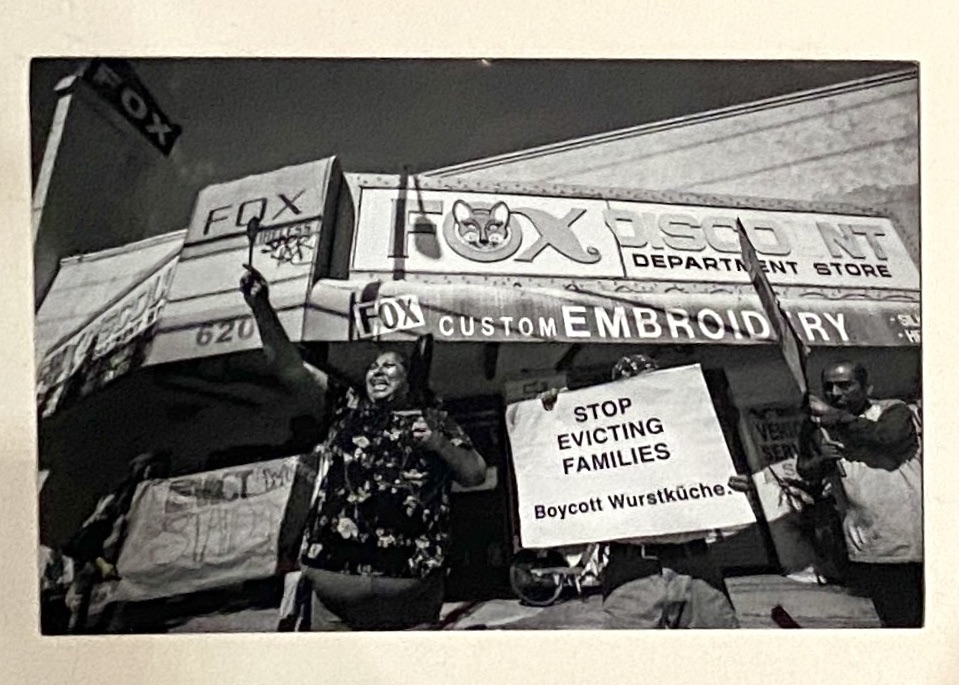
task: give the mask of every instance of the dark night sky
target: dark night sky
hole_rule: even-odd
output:
[[[185,130],[168,161],[175,166],[186,190],[179,197],[164,197],[163,222],[131,228],[105,227],[96,235],[60,236],[53,242],[59,257],[105,247],[187,226],[195,194],[205,185],[335,154],[339,156],[345,171],[399,173],[406,164],[414,172],[849,80],[903,68],[905,63],[874,62],[527,61],[498,59],[487,65],[477,60],[399,60],[155,59],[134,61],[134,67],[161,107]],[[31,71],[31,98],[34,180],[55,104],[53,85],[78,65],[76,60],[34,60]]]

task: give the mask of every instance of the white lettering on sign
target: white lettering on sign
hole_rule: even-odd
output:
[[[900,337],[904,337],[909,343],[916,344],[921,344],[921,315],[915,314],[900,314],[894,318],[902,328],[902,332],[900,333]]]
[[[558,336],[556,319],[551,317],[513,317],[509,316],[493,317],[480,317],[444,315],[438,319],[438,328],[441,334],[447,337],[473,337],[479,334],[488,337],[500,335],[507,337],[515,336],[525,338],[554,339]]]
[[[150,139],[167,155],[180,132],[180,127],[169,124],[148,95],[131,70],[123,76],[105,62],[97,62],[90,81],[110,98],[125,116]]]
[[[381,298],[374,301],[355,305],[353,312],[354,321],[359,337],[364,338],[425,326],[425,319],[417,297],[412,295],[402,295],[397,297]]]
[[[904,314],[897,316],[897,319],[904,328],[921,328],[921,315]]]
[[[673,307],[665,309],[642,306],[621,306],[609,307],[578,305],[561,305],[558,316],[495,316],[443,315],[437,319],[437,330],[445,338],[521,338],[547,340],[562,339],[659,339],[665,337],[677,340],[768,340],[773,338],[772,328],[763,312],[757,310],[700,308],[696,310]],[[805,342],[850,343],[851,339],[846,313],[797,311],[786,314],[796,322]],[[387,315],[389,321],[399,320],[400,324],[411,323],[409,315],[393,315],[391,310]],[[375,319],[371,303],[362,316]],[[423,324],[416,319],[417,323],[405,327],[414,327]]]

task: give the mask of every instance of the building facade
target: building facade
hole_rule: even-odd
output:
[[[200,193],[187,230],[65,262],[37,314],[38,401],[41,420],[41,467],[51,470],[41,498],[41,532],[51,544],[63,539],[131,455],[161,445],[172,450],[181,473],[209,469],[211,453],[278,445],[297,410],[270,380],[259,352],[259,339],[236,285],[248,259],[271,280],[273,300],[293,341],[347,376],[356,376],[381,343],[409,345],[429,332],[436,340],[430,384],[471,434],[491,467],[485,486],[456,495],[451,594],[465,597],[508,592],[508,559],[522,544],[508,437],[502,417],[507,404],[550,387],[602,380],[617,357],[630,352],[652,353],[663,366],[701,365],[736,471],[756,473],[764,521],[717,537],[716,553],[730,573],[759,568],[797,571],[812,562],[789,511],[778,499],[778,479],[793,472],[799,396],[764,310],[748,279],[734,231],[742,223],[799,335],[810,348],[809,375],[812,387],[825,363],[853,356],[875,371],[876,394],[918,400],[921,396],[917,81],[914,71],[890,75],[435,170],[415,177],[351,174],[330,158],[214,185]],[[251,247],[245,229],[253,216],[264,224]],[[91,424],[107,429],[91,444]]]

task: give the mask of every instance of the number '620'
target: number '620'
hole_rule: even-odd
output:
[[[255,324],[251,317],[214,322],[201,325],[197,331],[196,343],[201,346],[213,344],[229,343],[235,340],[245,340],[251,338],[255,331]]]

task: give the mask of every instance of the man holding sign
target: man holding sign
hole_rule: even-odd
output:
[[[612,383],[515,404],[506,411],[516,474],[523,545],[536,548],[614,539],[603,575],[604,609],[610,628],[739,627],[719,569],[711,561],[705,539],[710,529],[748,524],[755,520],[747,500],[739,494],[742,479],[731,480],[732,463],[699,366],[692,366],[656,371],[656,364],[639,354],[622,359],[614,368]]]
[[[895,399],[880,400],[869,397],[872,390],[867,369],[860,363],[842,361],[826,365],[821,375],[825,400],[812,395],[810,403],[811,420],[802,429],[797,471],[811,486],[831,492],[843,519],[843,530],[853,581],[868,593],[884,627],[921,627],[923,618],[923,556],[921,447],[911,411],[905,403]]]

